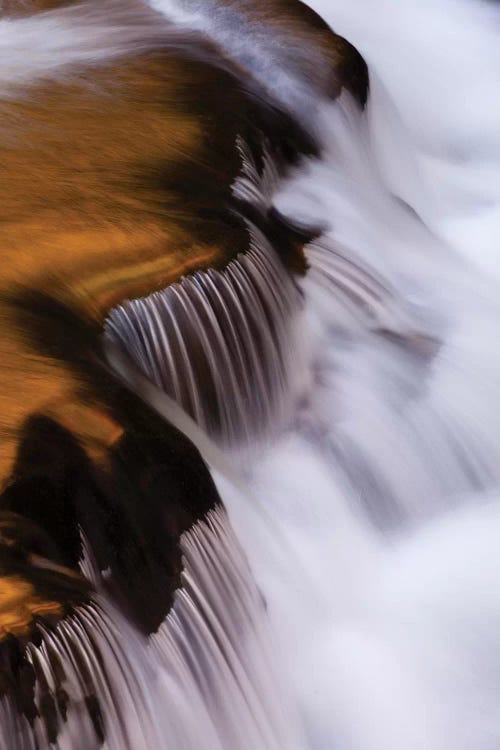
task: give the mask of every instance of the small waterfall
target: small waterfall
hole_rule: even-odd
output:
[[[255,437],[277,432],[291,411],[291,392],[298,390],[301,376],[301,359],[296,357],[292,343],[296,339],[301,307],[301,293],[262,233],[255,226],[249,226],[251,249],[231,263],[221,272],[210,270],[198,273],[146,298],[128,302],[112,312],[107,322],[107,335],[124,347],[144,374],[156,385],[177,401],[200,426],[227,446],[250,446]]]
[[[221,271],[209,269],[184,278],[178,283],[145,298],[129,301],[111,312],[106,324],[106,336],[125,350],[148,379],[177,402],[207,433],[228,449],[241,448],[248,451],[258,438],[275,435],[291,416],[294,404],[304,386],[305,364],[300,337],[302,294],[296,282],[284,266],[265,234],[248,219],[249,251],[239,256]],[[234,197],[264,215],[271,207],[281,179],[274,161],[264,143],[261,168],[257,168],[252,152],[240,137],[236,144],[241,160],[241,171],[233,186]]]
[[[201,524],[186,536],[183,544],[186,563],[184,585],[171,615],[153,640],[152,651],[167,674],[174,676],[190,703],[193,695],[198,694],[205,721],[199,724],[200,742],[207,742],[206,728],[213,725],[213,740],[208,746],[222,750],[228,747],[245,750],[257,747],[272,750],[286,747],[297,750],[303,746],[298,724],[286,701],[287,690],[276,671],[276,659],[272,652],[272,639],[264,617],[264,603],[250,576],[250,572],[225,518],[214,513],[205,524]],[[185,738],[186,726],[177,720],[177,733],[173,746],[186,749],[195,746]]]
[[[363,47],[363,37],[372,53],[372,96],[365,116],[345,97],[337,104],[320,107],[316,127],[322,131],[323,159],[308,164],[271,197],[280,212],[302,222],[326,227],[322,237],[307,248],[309,271],[301,283],[300,337],[278,358],[293,369],[297,356],[305,373],[294,398],[283,368],[279,391],[289,408],[265,453],[246,467],[252,491],[242,497],[220,476],[216,477],[233,525],[269,607],[268,613],[286,658],[287,674],[305,730],[307,750],[400,750],[490,750],[498,745],[498,621],[498,557],[493,540],[497,532],[500,444],[497,412],[500,362],[495,340],[498,316],[498,277],[482,222],[495,217],[482,203],[481,176],[487,177],[474,147],[461,161],[460,201],[470,238],[476,227],[479,251],[467,246],[459,231],[445,162],[452,150],[433,162],[428,152],[434,106],[441,135],[443,112],[434,101],[427,112],[424,146],[417,140],[418,116],[408,125],[409,102],[399,80],[389,74],[385,52],[372,43],[373,30],[353,15],[342,0],[335,0],[339,29]],[[479,38],[478,12],[460,2],[443,2],[466,39],[463,17],[470,17],[472,38]],[[205,328],[220,359],[237,367],[223,352],[212,324]],[[262,433],[260,412],[246,440],[252,442]],[[435,181],[445,189],[447,199],[434,200]],[[392,48],[397,59],[400,27],[395,28]],[[417,12],[408,1],[400,19]],[[477,73],[488,70],[479,52]],[[170,374],[167,392],[178,399]],[[335,23],[333,9],[317,5]],[[431,92],[429,69],[419,60]],[[364,3],[368,18],[377,4]],[[433,12],[426,6],[421,12],[431,21]],[[203,425],[207,417],[190,412]],[[484,37],[492,42],[492,27]]]
[[[311,4],[357,45],[370,64],[372,92],[366,116],[359,116],[347,99],[323,110],[322,130],[325,149],[322,162],[311,164],[274,200],[282,213],[327,226],[321,242],[308,248],[309,272],[302,285],[314,387],[301,405],[299,417],[254,469],[251,515],[230,488],[221,487],[223,496],[266,598],[274,603],[269,613],[290,657],[289,674],[305,719],[309,747],[315,750],[400,750],[491,750],[499,745],[498,702],[500,698],[498,572],[500,432],[497,405],[500,395],[498,336],[498,213],[494,199],[499,187],[497,107],[489,92],[499,71],[499,14],[495,4],[453,1],[391,4],[382,0],[351,5],[341,0]],[[308,643],[298,654],[296,642]]]
[[[100,715],[105,727],[104,750],[416,750],[492,750],[500,745],[500,578],[499,574],[500,388],[498,237],[498,102],[491,100],[500,68],[498,7],[472,0],[402,0],[397,8],[384,0],[316,0],[311,4],[361,48],[370,63],[373,85],[368,111],[362,115],[347,95],[333,105],[315,100],[314,127],[322,133],[323,157],[304,165],[287,184],[278,186],[269,160],[259,181],[241,142],[242,172],[234,194],[266,210],[272,206],[296,221],[324,227],[323,236],[307,248],[308,274],[294,281],[258,227],[248,222],[251,250],[221,271],[205,270],[149,297],[128,302],[111,312],[106,331],[107,339],[125,349],[155,390],[168,395],[193,419],[211,451],[204,456],[212,469],[227,510],[216,509],[182,536],[183,574],[171,613],[150,640],[140,635],[111,603],[88,555],[83,569],[99,590],[93,604],[51,630],[43,630],[42,645],[29,647],[29,659],[39,676],[36,705],[61,722],[57,750],[92,750],[100,744]],[[0,749],[38,750],[48,745],[46,726],[36,717],[33,732],[4,699],[0,705]],[[217,454],[248,482],[234,486]],[[65,693],[72,698],[65,722]],[[282,85],[281,70],[269,87]],[[273,73],[267,58],[264,73]]]
[[[202,746],[215,750],[253,750],[256,746],[265,750],[304,750],[300,727],[292,711],[266,619],[264,603],[223,510],[217,510],[184,535],[181,543],[184,556],[183,586],[177,593],[174,607],[157,634],[149,640],[139,634],[110,602],[102,587],[93,605],[82,607],[72,618],[64,620],[53,630],[41,629],[42,645],[29,647],[28,658],[37,675],[36,706],[48,721],[36,718],[32,729],[5,700],[0,707],[0,748],[16,750],[46,747],[51,736],[60,750],[160,750],[166,746],[186,750]],[[83,565],[88,576],[99,586],[100,576],[94,576],[91,557]]]

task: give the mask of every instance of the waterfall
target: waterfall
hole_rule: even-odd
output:
[[[301,357],[294,357],[291,342],[297,339],[297,321],[301,306],[300,293],[263,235],[255,227],[249,226],[252,243],[250,251],[231,263],[221,272],[211,270],[200,272],[149,297],[131,301],[113,311],[107,322],[106,334],[115,342],[122,345],[149,380],[178,402],[200,427],[229,447],[243,443],[248,449],[256,437],[279,429],[291,410],[290,390],[299,390]]]
[[[366,115],[360,116],[347,97],[333,105],[321,105],[316,121],[324,144],[323,159],[302,169],[274,200],[284,215],[327,227],[322,237],[306,251],[310,267],[302,286],[305,297],[301,341],[306,342],[311,378],[282,437],[252,467],[250,489],[245,497],[218,475],[220,490],[267,602],[272,625],[278,635],[311,750],[389,750],[403,747],[422,750],[490,750],[500,743],[498,704],[500,697],[498,567],[500,427],[496,405],[500,395],[498,252],[499,147],[497,81],[500,64],[500,13],[494,3],[453,0],[391,3],[371,0],[355,4],[315,0],[310,4],[363,53],[370,66],[371,94]]]
[[[255,586],[247,562],[222,510],[215,511],[183,536],[184,567],[182,588],[177,592],[173,608],[158,632],[149,640],[137,632],[110,601],[96,572],[89,552],[84,567],[86,574],[99,590],[94,604],[81,608],[73,617],[42,633],[42,645],[30,647],[29,657],[37,676],[36,706],[40,713],[31,732],[27,720],[4,701],[0,706],[0,747],[16,750],[46,746],[52,727],[56,727],[53,740],[61,750],[89,750],[102,747],[108,750],[152,750],[167,747],[189,750],[202,744],[214,750],[262,748],[266,750],[303,750],[301,728],[287,698],[288,689],[273,651],[274,637],[266,622],[261,594]],[[52,707],[49,724],[46,720],[48,701]]]
[[[311,749],[386,750],[400,747],[437,750],[490,750],[500,742],[497,705],[500,697],[498,575],[498,527],[500,358],[496,344],[499,310],[497,253],[498,221],[498,102],[490,97],[499,68],[499,13],[494,4],[450,2],[422,3],[321,3],[312,6],[358,46],[370,64],[372,91],[367,113],[361,119],[347,99],[322,109],[321,122],[325,150],[322,162],[311,164],[275,200],[282,213],[329,225],[318,245],[308,248],[310,271],[303,284],[313,386],[295,421],[253,472],[252,516],[221,477],[221,491],[270,607],[274,628],[280,633]]]
[[[286,271],[268,238],[248,219],[251,249],[221,270],[203,270],[151,295],[126,302],[110,312],[104,336],[112,352],[125,350],[137,371],[109,354],[116,371],[193,440],[209,465],[224,503],[182,535],[183,573],[171,611],[155,635],[142,636],[109,598],[88,548],[83,570],[96,589],[95,601],[43,634],[42,645],[28,647],[28,659],[39,677],[35,705],[61,727],[55,747],[61,750],[195,750],[493,750],[500,746],[500,421],[497,404],[500,400],[500,278],[498,262],[500,163],[499,103],[495,93],[500,73],[500,10],[496,4],[473,0],[383,0],[310,0],[314,9],[358,47],[370,66],[371,95],[364,112],[347,92],[329,102],[286,71],[287,53],[260,58],[231,35],[239,3],[225,3],[209,22],[213,3],[154,0],[151,5],[223,43],[231,36],[230,52],[276,89],[308,130],[317,133],[323,150],[280,183],[268,159],[258,180],[244,143],[239,142],[242,170],[233,193],[302,225],[324,228],[305,250],[308,270],[300,279]],[[37,750],[47,747],[48,728],[38,716],[32,726],[4,700],[0,704],[0,749]],[[271,32],[253,28],[261,47]],[[100,721],[107,729],[101,746]]]

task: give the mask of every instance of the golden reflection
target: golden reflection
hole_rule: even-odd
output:
[[[19,638],[25,637],[29,635],[31,624],[36,617],[56,617],[62,615],[62,607],[60,602],[52,601],[38,596],[33,586],[21,577],[15,576],[0,576],[0,641],[9,635]]]
[[[195,270],[227,263],[227,249],[214,240],[203,241],[191,231],[190,206],[161,180],[170,167],[188,169],[201,161],[209,176],[215,168],[206,162],[206,125],[194,111],[188,96],[204,97],[197,88],[208,74],[207,87],[214,86],[210,70],[171,55],[151,54],[109,64],[61,80],[20,90],[15,98],[0,103],[0,157],[3,197],[0,203],[0,334],[0,481],[5,483],[12,470],[20,427],[31,413],[47,413],[69,427],[94,459],[105,460],[105,450],[121,433],[99,405],[82,402],[78,377],[55,358],[38,353],[2,296],[23,288],[41,290],[102,324],[110,308],[126,299],[146,295]],[[229,189],[231,173],[223,167],[213,179]]]

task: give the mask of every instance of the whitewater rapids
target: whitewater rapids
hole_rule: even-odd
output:
[[[301,340],[307,345],[309,368],[304,374],[304,393],[293,420],[279,439],[254,462],[250,493],[243,497],[220,478],[221,492],[265,599],[305,729],[307,750],[493,750],[500,746],[500,351],[500,265],[498,261],[500,174],[500,99],[496,94],[500,72],[500,9],[493,3],[455,0],[390,2],[385,0],[315,0],[310,5],[362,52],[370,67],[372,92],[367,114],[361,118],[347,99],[322,109],[320,124],[326,151],[323,161],[300,173],[276,200],[281,211],[329,226],[320,246],[309,249],[311,271],[303,286],[307,300]],[[364,316],[334,284],[346,280],[348,267],[375,278],[385,292]]]

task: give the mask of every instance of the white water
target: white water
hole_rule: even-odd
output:
[[[330,228],[319,244],[308,251],[312,269],[304,283],[307,301],[301,333],[311,372],[288,430],[249,467],[252,488],[239,492],[221,475],[217,481],[266,602],[275,637],[274,659],[285,665],[308,750],[496,750],[500,745],[500,425],[496,407],[500,394],[498,231],[500,227],[500,110],[496,93],[500,72],[500,11],[494,4],[457,0],[358,0],[317,0],[312,6],[359,48],[370,66],[372,89],[368,112],[361,117],[347,97],[337,105],[323,105],[314,126],[321,128],[326,151],[322,162],[300,172],[275,203],[295,218],[326,223]],[[203,3],[197,3],[195,25],[204,27]],[[172,2],[155,0],[155,6],[172,8]],[[214,28],[213,34],[224,39],[224,29]],[[283,71],[276,71],[276,86],[283,80]],[[245,54],[237,39],[233,50]]]
[[[363,316],[339,303],[338,288],[324,289],[324,277],[312,272],[304,285],[308,297],[303,336],[314,352],[311,368],[317,378],[289,431],[254,468],[252,498],[241,498],[220,480],[224,498],[267,602],[312,750],[496,750],[500,745],[500,359],[499,341],[500,279],[497,246],[500,233],[500,115],[497,92],[500,73],[500,9],[494,4],[442,0],[430,2],[367,0],[318,0],[312,6],[362,51],[371,67],[373,86],[368,116],[360,120],[348,101],[324,110],[322,124],[327,153],[322,165],[313,165],[277,202],[282,210],[311,219],[327,219],[332,228],[323,242],[343,256],[335,267],[342,281],[348,260],[390,289],[384,306]],[[312,271],[325,263],[325,251],[311,250]]]
[[[499,9],[473,0],[357,0],[318,0],[316,9],[363,52],[373,73],[369,113],[361,118],[348,100],[322,108],[320,123],[327,152],[321,164],[310,164],[278,199],[279,208],[301,218],[326,222],[331,226],[321,243],[310,249],[311,272],[304,282],[306,297],[302,337],[311,372],[288,429],[249,466],[252,487],[237,491],[222,475],[218,479],[224,499],[266,601],[272,632],[268,631],[258,596],[237,546],[222,522],[200,539],[196,529],[183,540],[187,559],[186,586],[162,631],[148,646],[109,605],[92,627],[103,651],[114,699],[107,702],[106,685],[99,686],[109,721],[108,749],[315,750],[497,750],[500,744],[500,422],[496,408],[500,393],[498,233],[500,182],[500,105],[495,94],[500,74]],[[90,728],[68,722],[59,744],[62,750],[89,750]],[[6,722],[0,747],[12,747],[13,728]]]
[[[53,631],[45,631],[42,648],[30,647],[29,659],[37,665],[37,674],[43,673],[47,688],[44,692],[38,676],[36,703],[40,707],[46,695],[60,698],[55,689],[60,684],[69,698],[67,716],[60,724],[56,747],[60,750],[191,750],[202,747],[212,750],[303,750],[303,732],[278,663],[274,656],[274,637],[265,618],[261,598],[224,511],[219,508],[182,537],[184,563],[183,586],[176,594],[175,605],[158,632],[148,640],[139,634],[112,603],[103,588],[101,575],[94,570],[91,556],[86,560],[84,572],[98,590],[97,606],[83,607],[76,618],[66,619]],[[26,720],[4,702],[0,702],[0,750],[29,750],[49,747],[43,722],[36,718],[32,733]],[[99,743],[85,706],[85,698],[95,695],[104,718],[105,742]]]
[[[266,239],[255,226],[249,226],[251,249],[233,261],[222,271],[200,272],[148,297],[127,302],[113,311],[107,322],[107,336],[121,344],[152,383],[176,401],[205,432],[214,436],[228,449],[241,445],[239,451],[247,455],[257,437],[276,433],[293,411],[290,394],[297,390],[301,369],[300,343],[295,335],[294,321],[299,316],[301,301],[299,292]]]

